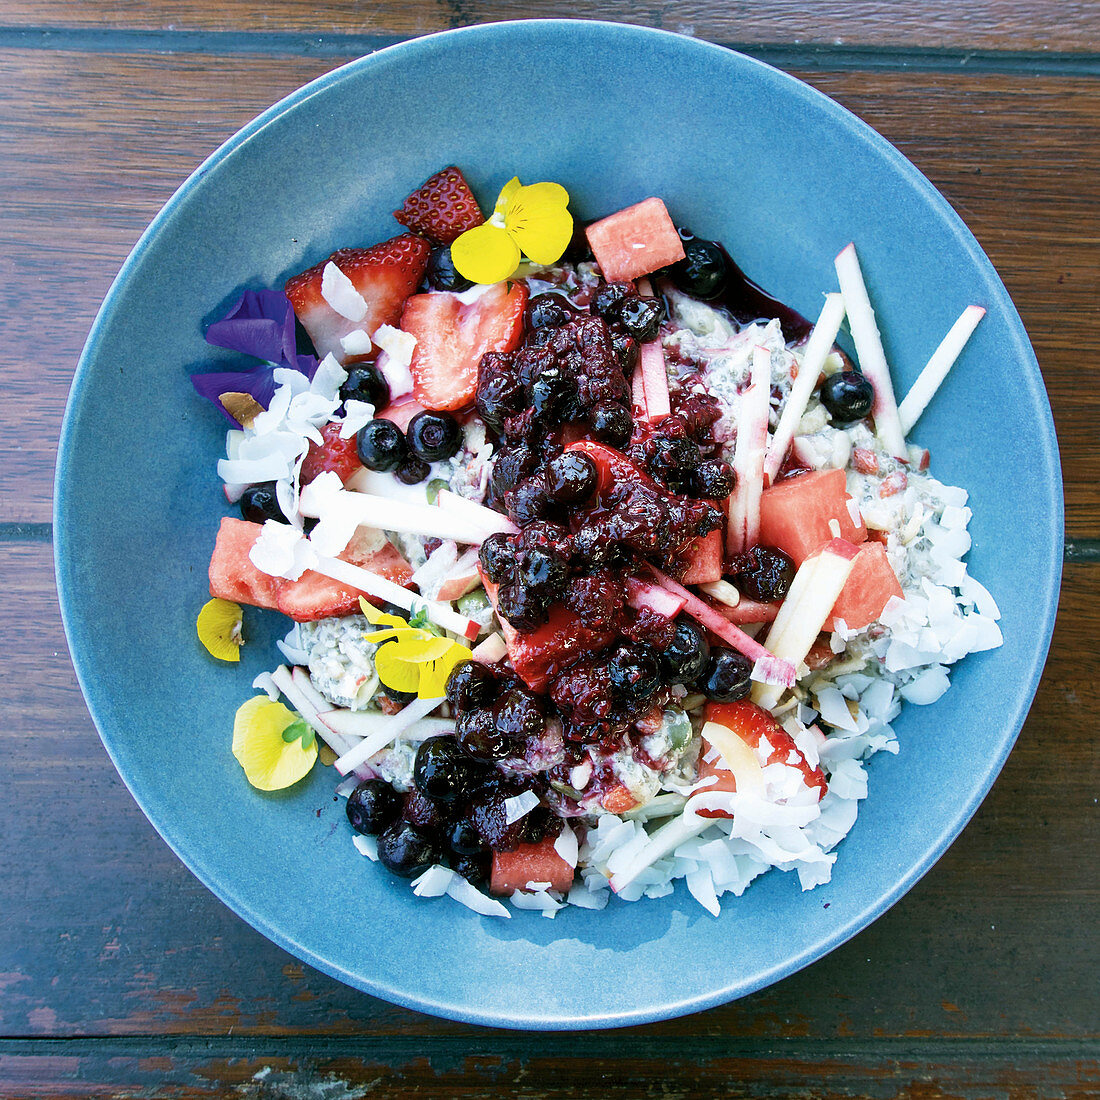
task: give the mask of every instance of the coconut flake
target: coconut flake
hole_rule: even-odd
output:
[[[899,688],[899,692],[908,702],[920,705],[927,705],[936,701],[948,690],[949,681],[946,669],[941,665],[935,665],[922,671],[909,683]]]
[[[377,862],[378,858],[377,846],[378,842],[377,837],[373,836],[355,834],[352,839],[354,845],[358,851],[372,861]]]
[[[277,700],[280,694],[279,690],[270,673],[265,671],[260,673],[253,681],[251,686],[255,689],[264,691],[270,699]]]
[[[556,900],[544,890],[527,893],[516,889],[510,896],[511,904],[519,909],[540,911],[544,917],[553,918],[559,910],[563,908],[563,903]]]
[[[267,519],[249,551],[249,559],[256,568],[269,575],[296,581],[307,569],[313,568],[316,562],[316,553],[300,531],[290,525]]]
[[[352,773],[340,781],[334,789],[334,794],[343,798],[348,798],[362,781],[356,774]]]
[[[365,329],[359,328],[340,338],[341,349],[349,356],[359,356],[368,354],[373,349],[373,343]]]
[[[576,868],[579,848],[576,835],[568,824],[564,822],[562,830],[553,845],[555,852],[572,868]]]
[[[504,803],[506,816],[506,823],[511,824],[519,820],[539,805],[539,798],[534,792],[529,790],[512,797],[506,798]]]
[[[339,315],[351,321],[360,321],[368,312],[368,304],[345,273],[335,263],[328,261],[322,271],[321,294],[326,303]]]
[[[373,403],[350,399],[344,402],[345,413],[340,430],[340,438],[345,440],[351,438],[375,418],[375,408]]]
[[[505,906],[500,902],[480,892],[462,876],[455,874],[449,884],[446,892],[449,897],[473,911],[481,915],[499,917],[510,919],[511,915]]]
[[[825,687],[818,690],[815,694],[819,712],[822,720],[829,725],[846,731],[855,732],[857,728],[857,724],[850,711],[846,700],[840,691],[835,687]]]
[[[606,907],[610,898],[610,894],[605,880],[603,889],[593,890],[583,883],[575,883],[567,896],[568,903],[575,906],[591,910],[602,910]]]
[[[414,894],[421,897],[437,897],[442,896],[446,893],[455,875],[454,871],[441,865],[435,864],[413,881],[412,885]]]
[[[389,325],[381,325],[373,335],[374,343],[381,349],[382,353],[376,362],[376,366],[385,378],[389,386],[391,397],[395,399],[411,392],[414,387],[410,367],[417,341],[414,335]]]

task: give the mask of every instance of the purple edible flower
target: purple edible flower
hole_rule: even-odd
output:
[[[230,422],[239,427],[238,421],[226,411],[220,400],[222,393],[233,392],[250,394],[264,409],[268,407],[276,387],[272,375],[274,368],[284,367],[300,371],[312,380],[318,362],[314,356],[297,354],[293,307],[283,292],[265,289],[257,291],[246,290],[224,318],[211,324],[206,333],[207,343],[242,353],[264,361],[267,365],[248,371],[227,371],[193,374],[191,380],[197,392],[211,401]]]

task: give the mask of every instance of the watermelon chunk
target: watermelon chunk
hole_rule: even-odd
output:
[[[209,567],[210,594],[214,597],[229,600],[236,603],[273,609],[277,606],[277,579],[259,570],[249,558],[249,551],[261,532],[262,525],[241,519],[224,517],[221,521]]]
[[[360,610],[360,591],[312,570],[307,570],[296,580],[279,580],[277,595],[277,609],[296,621],[303,622],[329,617],[354,614]],[[408,562],[387,539],[379,546],[358,533],[338,557],[406,587],[411,580],[413,571]],[[359,528],[361,533],[370,529]]]
[[[723,553],[723,534],[721,530],[715,530],[709,534],[692,542],[682,553],[689,563],[685,572],[681,578],[681,583],[685,585],[710,583],[722,579]]]
[[[856,526],[849,511],[845,472],[839,469],[829,469],[804,474],[781,481],[762,492],[760,504],[760,543],[778,548],[788,554],[797,566],[835,536],[857,545],[867,539],[867,531],[862,521]],[[833,520],[839,527],[839,534],[829,526]]]
[[[493,857],[490,884],[490,892],[497,895],[509,895],[516,890],[524,890],[530,882],[549,883],[553,889],[566,893],[570,888],[574,877],[573,869],[554,849],[554,838],[547,837],[536,843],[522,844],[511,852],[494,852]]]
[[[630,281],[685,258],[683,243],[661,198],[652,197],[617,212],[587,227],[586,236],[605,279],[609,281]]]
[[[596,652],[609,644],[615,636],[614,630],[595,630],[584,625],[580,618],[558,602],[549,607],[548,622],[527,633],[519,632],[498,613],[511,664],[517,675],[534,691],[543,691],[552,677],[561,672],[565,665],[581,654]],[[482,572],[481,578],[487,594],[495,609],[497,608],[497,587]]]
[[[824,626],[827,631],[835,630],[836,619],[842,619],[849,630],[861,629],[878,619],[891,596],[903,597],[902,588],[888,560],[885,547],[880,541],[867,541],[861,546],[852,571],[833,607],[831,616]]]

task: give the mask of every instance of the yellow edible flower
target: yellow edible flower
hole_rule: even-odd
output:
[[[366,634],[363,639],[379,645],[374,656],[375,669],[381,682],[390,689],[403,692],[416,692],[420,699],[441,698],[445,693],[446,680],[457,663],[470,657],[471,651],[462,644],[419,627],[412,627],[403,619],[379,611],[361,597],[360,602],[363,613],[371,624],[383,628]]]
[[[561,185],[549,181],[523,186],[515,176],[504,187],[497,198],[493,213],[485,223],[461,234],[451,245],[452,263],[461,275],[478,284],[496,283],[510,278],[516,271],[524,254],[537,265],[549,265],[561,258],[572,236],[573,220],[567,209],[569,195]]]
[[[256,788],[267,791],[284,789],[299,781],[310,771],[318,755],[317,743],[312,730],[307,727],[300,717],[280,703],[262,695],[247,700],[237,711],[234,723],[232,752],[244,770],[249,783]]]
[[[196,629],[200,641],[210,654],[216,658],[230,662],[239,662],[240,658],[239,650],[242,643],[242,609],[238,604],[219,598],[214,598],[207,602],[200,611],[196,623]]]

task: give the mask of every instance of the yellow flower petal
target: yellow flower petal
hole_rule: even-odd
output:
[[[237,604],[223,599],[215,598],[207,602],[200,611],[196,623],[196,629],[200,641],[210,654],[218,659],[230,662],[240,662],[239,648],[243,640],[241,631],[242,623],[242,608]]]
[[[418,694],[421,699],[442,697],[445,693],[446,683],[452,670],[460,662],[470,658],[471,652],[468,648],[453,642],[451,647],[439,659],[420,665],[421,673]]]
[[[508,231],[489,222],[461,233],[451,245],[451,255],[454,266],[461,275],[475,283],[488,284],[500,282],[512,276],[520,263],[520,249]]]
[[[403,639],[398,642],[396,657],[402,661],[414,663],[422,663],[436,660],[449,650],[455,643],[451,639],[437,636],[430,636],[423,639]]]
[[[418,690],[420,679],[420,670],[418,665],[402,661],[398,655],[398,643],[390,642],[381,646],[374,655],[375,668],[379,678],[386,687],[403,692],[414,692]]]
[[[560,184],[543,182],[518,188],[513,194],[504,214],[506,230],[524,254],[537,264],[552,264],[561,258],[573,234],[573,220],[567,209],[568,193]]]
[[[301,738],[285,743],[282,732],[299,717],[281,703],[264,696],[257,696],[246,701],[237,711],[234,723],[232,752],[244,770],[249,783],[258,789],[270,791],[286,788],[303,778],[313,766],[319,754],[315,738],[307,749],[303,749]]]
[[[513,177],[509,182],[505,184],[498,196],[494,206],[493,215],[498,215],[503,216],[515,195],[522,187],[521,183],[518,177]]]
[[[359,602],[362,613],[371,625],[382,626],[391,626],[397,628],[408,628],[407,620],[397,616],[383,612],[361,596]]]

